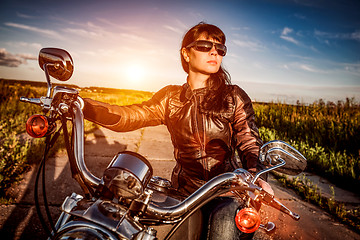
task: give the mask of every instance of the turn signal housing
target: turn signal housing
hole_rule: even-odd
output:
[[[251,208],[246,208],[242,209],[236,214],[235,219],[236,226],[237,226],[239,230],[245,233],[252,233],[256,231],[259,228],[260,224],[260,217],[258,213],[255,209]]]
[[[31,137],[38,138],[44,137],[48,132],[49,128],[49,123],[46,117],[47,116],[39,115],[33,115],[27,120],[26,125],[26,130],[27,132]]]

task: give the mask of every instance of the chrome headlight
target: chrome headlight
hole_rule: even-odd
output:
[[[144,190],[152,176],[153,171],[151,166],[149,162],[142,156],[136,153],[132,152],[125,151],[120,153],[115,156],[105,171],[103,177],[104,186],[106,186],[114,195],[114,197],[118,198],[133,199],[139,197],[144,191]]]

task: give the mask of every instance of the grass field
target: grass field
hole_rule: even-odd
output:
[[[308,164],[307,171],[315,173],[328,179],[337,185],[359,191],[360,187],[360,162],[359,158],[360,128],[360,106],[351,99],[347,99],[344,101],[340,101],[336,104],[330,102],[326,104],[321,100],[307,106],[303,105],[289,105],[276,103],[260,104],[254,104],[257,124],[260,128],[260,132],[264,141],[279,139],[289,142],[303,154],[308,160]]]

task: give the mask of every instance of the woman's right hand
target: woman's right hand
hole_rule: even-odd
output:
[[[268,193],[272,195],[274,195],[274,192],[270,184],[267,182],[259,178],[259,180],[257,182],[260,187]]]

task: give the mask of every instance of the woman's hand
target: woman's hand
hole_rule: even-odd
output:
[[[272,195],[274,195],[274,192],[271,186],[270,185],[270,184],[263,180],[259,178],[257,181],[258,185],[264,190],[268,193]]]

